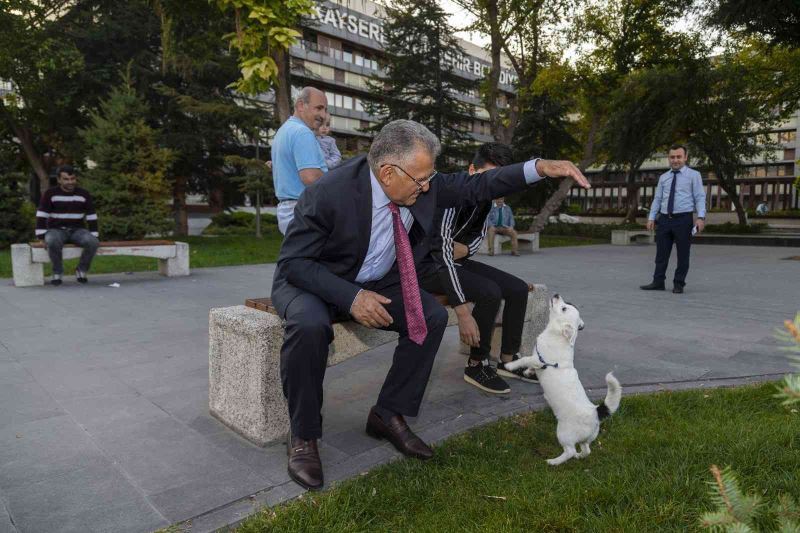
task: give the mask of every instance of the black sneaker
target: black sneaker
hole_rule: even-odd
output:
[[[526,368],[518,368],[515,370],[507,370],[504,363],[500,361],[497,366],[497,374],[507,377],[518,379],[531,383],[540,383],[535,373],[529,377],[524,374]],[[519,359],[520,355],[517,353],[512,357],[512,362]]]
[[[464,380],[469,383],[486,392],[494,394],[504,394],[509,393],[511,389],[505,381],[497,375],[496,369],[488,363],[488,360],[484,360],[479,364],[475,366],[466,365],[464,372]]]
[[[86,275],[87,274],[80,270],[75,269],[77,270],[75,272],[76,276],[76,280],[80,283],[84,284],[88,282],[88,279]]]
[[[61,275],[54,274],[50,282],[52,286],[59,286],[62,284],[62,280]]]

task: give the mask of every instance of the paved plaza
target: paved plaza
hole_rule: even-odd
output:
[[[261,505],[273,505],[302,493],[288,478],[284,443],[260,449],[243,440],[208,414],[208,308],[242,304],[246,297],[269,296],[274,265],[195,269],[190,277],[166,279],[155,273],[92,275],[88,286],[80,286],[69,277],[62,287],[14,288],[8,279],[0,283],[0,532],[115,531],[146,532],[191,519],[193,532],[211,530],[239,520]],[[518,258],[506,256],[481,259],[562,294],[580,308],[586,328],[578,338],[575,361],[584,383],[596,398],[605,394],[603,375],[613,369],[628,394],[659,389],[723,385],[778,377],[792,368],[773,337],[773,330],[800,308],[800,261],[785,258],[800,255],[800,248],[695,246],[685,294],[639,291],[638,285],[650,282],[655,246],[595,246],[547,249]],[[322,455],[327,482],[343,479],[399,457],[391,446],[368,438],[362,428],[390,363],[393,345],[386,345],[327,370]],[[410,422],[423,438],[433,442],[512,413],[542,408],[544,403],[539,386],[512,381],[512,394],[492,398],[462,381],[464,357],[458,353],[458,327],[450,327],[444,336],[420,417]]]

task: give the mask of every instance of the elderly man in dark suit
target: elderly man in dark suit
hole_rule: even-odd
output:
[[[304,191],[296,206],[294,219],[288,227],[273,281],[272,300],[286,324],[281,356],[281,378],[289,409],[291,432],[288,442],[289,476],[303,487],[314,490],[323,486],[323,475],[316,442],[321,437],[323,388],[329,344],[332,340],[332,317],[344,313],[365,326],[397,331],[400,336],[391,367],[375,404],[367,417],[366,432],[373,437],[387,439],[405,455],[426,460],[433,452],[408,426],[403,417],[417,415],[447,320],[447,312],[430,294],[419,289],[416,268],[429,256],[430,238],[437,233],[432,225],[436,209],[473,204],[516,192],[547,176],[565,176],[588,188],[588,181],[573,164],[565,161],[532,160],[470,176],[466,173],[438,174],[433,164],[440,151],[439,140],[425,127],[412,121],[398,120],[387,124],[375,137],[367,157],[358,157],[330,172]]]

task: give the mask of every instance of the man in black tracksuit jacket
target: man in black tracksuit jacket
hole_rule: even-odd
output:
[[[446,294],[457,315],[461,340],[472,348],[464,373],[465,381],[487,392],[498,394],[509,393],[510,388],[500,375],[535,382],[535,378],[528,378],[520,372],[507,371],[503,364],[518,359],[528,295],[528,284],[519,278],[491,266],[472,260],[486,234],[488,214],[491,208],[491,202],[485,202],[474,206],[437,210],[434,226],[439,228],[439,238],[431,245],[431,255],[436,265],[436,274],[420,277],[421,287],[428,291]],[[478,148],[468,172],[480,180],[480,173],[495,167],[512,164],[512,154],[509,146],[499,143],[487,143]],[[502,300],[505,300],[500,359],[497,368],[488,363],[495,318]],[[467,302],[475,303],[471,313]]]

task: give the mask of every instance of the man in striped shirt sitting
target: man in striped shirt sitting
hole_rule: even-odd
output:
[[[77,186],[77,175],[73,167],[66,165],[58,169],[58,186],[48,189],[42,196],[37,212],[36,236],[43,239],[52,263],[53,273],[51,284],[57,286],[62,284],[63,262],[62,250],[65,244],[70,243],[83,248],[76,273],[77,282],[86,283],[88,270],[99,245],[98,221],[90,193]],[[84,224],[85,219],[88,230]]]

